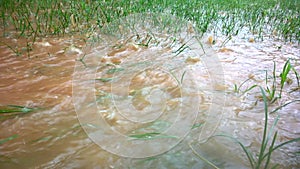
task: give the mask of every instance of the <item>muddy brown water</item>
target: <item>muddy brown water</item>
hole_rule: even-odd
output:
[[[95,82],[95,92],[98,99],[98,107],[102,112],[103,117],[109,125],[123,134],[138,133],[137,129],[145,127],[144,123],[160,116],[164,122],[173,118],[172,112],[180,103],[181,97],[192,98],[191,93],[197,93],[198,100],[182,106],[186,110],[195,103],[199,103],[199,114],[193,123],[211,123],[213,133],[226,133],[239,139],[254,152],[258,153],[264,125],[264,109],[257,90],[241,96],[233,92],[233,84],[240,84],[251,76],[251,80],[242,87],[250,86],[254,84],[265,84],[265,69],[271,74],[274,60],[277,64],[276,75],[280,74],[281,69],[288,58],[292,58],[292,64],[299,73],[300,48],[298,44],[280,42],[275,40],[266,40],[262,42],[249,42],[248,38],[236,37],[224,47],[220,47],[222,37],[219,37],[213,47],[220,60],[224,74],[225,84],[212,86],[207,71],[203,67],[203,60],[195,58],[164,59],[171,51],[167,48],[143,47],[128,43],[123,48],[110,51],[105,58],[100,58],[96,61],[105,66],[98,67],[95,78],[103,78]],[[0,144],[0,168],[126,168],[191,168],[209,168],[209,166],[197,157],[190,148],[191,142],[194,146],[195,151],[222,168],[249,168],[250,166],[244,153],[237,144],[225,138],[218,137],[208,140],[198,140],[200,132],[204,132],[200,127],[193,129],[178,145],[161,155],[139,159],[122,157],[103,149],[90,139],[79,123],[78,115],[73,106],[82,102],[73,99],[72,86],[75,65],[83,65],[78,59],[86,43],[78,37],[70,37],[52,38],[38,38],[28,59],[26,52],[21,50],[25,55],[17,56],[6,45],[0,44],[0,74],[1,78],[0,89],[0,102],[1,106],[10,105],[18,105],[41,108],[36,111],[27,114],[1,119],[0,140],[17,134],[17,137],[4,143]],[[300,102],[295,102],[270,115],[269,120],[270,126],[277,116],[280,115],[277,127],[278,137],[277,143],[300,137]],[[281,168],[299,168],[300,157],[294,154],[300,150],[300,142],[281,147],[272,156],[272,164],[278,163]],[[188,71],[183,80],[197,82],[189,84],[190,88],[183,90],[178,87],[178,81],[183,73],[178,67],[173,68],[179,71],[178,80],[168,72],[154,66],[150,68],[146,66],[149,61],[156,60],[158,55],[162,57],[158,63],[169,62],[174,66],[192,67],[192,76]],[[268,109],[272,110],[288,101],[298,99],[300,95],[299,90],[292,92],[286,92],[298,87],[294,75],[290,73],[292,83],[285,86],[282,98],[271,105]],[[116,81],[108,82],[117,76],[106,72],[110,70],[118,71],[123,69],[114,69],[110,64],[127,66],[126,69],[140,69],[134,75],[130,74],[118,77]],[[15,39],[9,36],[0,40],[12,46],[26,44],[26,39]],[[150,105],[154,112],[166,109],[168,115],[162,116],[155,114],[133,114],[132,108],[146,113]],[[210,98],[215,91],[221,93],[226,97],[224,104]],[[222,104],[223,110],[212,113],[217,117],[208,119],[209,112],[216,110],[211,108],[212,104]],[[124,116],[119,116],[112,113],[113,104],[117,104],[118,108],[122,110]],[[137,121],[142,116],[146,119],[142,125],[129,125],[128,120]],[[122,97],[114,103],[110,102],[110,98],[105,96],[116,97]],[[199,93],[192,88],[199,83],[201,87]],[[88,115],[89,107],[84,107],[86,112],[82,112]],[[180,131],[184,129],[183,125],[175,129]],[[121,98],[127,94],[131,100]],[[110,144],[110,139],[105,139],[105,144]],[[134,147],[129,153],[136,153]],[[116,85],[111,92],[111,84]],[[161,122],[160,127],[167,124]],[[168,102],[163,107],[162,102]],[[190,93],[184,96],[184,92]],[[128,119],[123,117],[133,117]]]

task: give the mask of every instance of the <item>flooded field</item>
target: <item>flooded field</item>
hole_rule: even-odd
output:
[[[240,34],[223,46],[225,38],[221,36],[217,37],[207,34],[199,42],[192,27],[188,25],[183,32],[165,32],[154,28],[151,33],[142,33],[143,27],[136,26],[138,34],[126,34],[126,28],[118,27],[119,34],[112,36],[108,33],[98,34],[104,40],[87,47],[83,37],[77,36],[38,38],[29,52],[21,48],[20,52],[25,56],[19,56],[7,46],[26,46],[26,39],[15,39],[13,33],[6,37],[1,37],[0,62],[1,81],[0,86],[0,107],[5,108],[9,105],[20,105],[30,108],[36,108],[33,112],[16,114],[1,114],[0,133],[0,168],[126,168],[198,168],[211,168],[208,164],[199,158],[199,154],[221,168],[251,168],[249,162],[241,147],[233,141],[225,137],[209,137],[216,134],[226,134],[237,138],[254,153],[258,154],[263,134],[265,117],[263,102],[258,88],[242,93],[253,85],[273,85],[272,73],[276,62],[275,76],[279,77],[285,64],[288,60],[297,72],[300,72],[300,46],[296,43],[285,43],[272,38],[259,41],[249,34]],[[277,110],[270,114],[268,122],[271,127],[279,114],[279,120],[275,128],[278,132],[276,144],[300,137],[300,103],[296,101],[276,110],[280,106],[291,101],[300,99],[299,88],[295,74],[288,74],[289,82],[284,86],[281,98],[269,104],[269,111]],[[300,142],[294,142],[274,151],[271,158],[271,164],[279,164],[279,168],[300,168]]]

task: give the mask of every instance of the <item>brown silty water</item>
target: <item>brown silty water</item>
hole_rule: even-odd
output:
[[[84,63],[77,59],[83,56],[85,42],[79,36],[69,37],[50,37],[37,39],[27,58],[27,51],[20,49],[23,54],[18,57],[8,46],[26,46],[26,39],[14,39],[12,35],[0,38],[2,42],[0,49],[0,68],[1,74],[0,95],[0,103],[3,107],[7,105],[20,105],[39,108],[37,111],[21,115],[11,116],[1,115],[0,139],[16,135],[18,137],[0,144],[0,168],[122,168],[126,166],[134,168],[208,168],[208,165],[201,160],[194,154],[189,146],[192,142],[196,151],[222,168],[250,168],[247,158],[239,145],[225,138],[217,137],[207,140],[203,127],[192,127],[196,124],[207,124],[207,128],[212,127],[209,134],[224,133],[234,136],[257,154],[260,147],[264,125],[264,110],[259,91],[255,89],[248,93],[241,95],[234,92],[234,84],[240,84],[247,79],[251,79],[241,87],[244,90],[254,84],[265,85],[265,70],[272,74],[273,62],[276,62],[276,73],[278,77],[285,62],[289,57],[296,71],[300,72],[299,60],[300,56],[299,44],[285,43],[274,40],[268,40],[261,42],[249,42],[247,37],[236,37],[224,47],[219,47],[223,37],[218,37],[213,48],[217,54],[211,57],[218,57],[224,74],[224,84],[213,83],[215,76],[210,74],[211,69],[205,59],[183,52],[174,58],[174,50],[168,46],[142,46],[136,44],[132,41],[122,42],[122,47],[107,49],[105,54],[96,52],[92,55],[102,54],[95,57],[86,58],[87,66],[95,66],[93,78],[84,80],[78,84],[84,92],[84,85],[94,84],[94,97],[84,106],[80,100],[73,99],[72,84],[78,70],[85,70]],[[186,138],[172,149],[163,154],[145,159],[134,159],[121,157],[103,149],[92,141],[83,129],[96,127],[94,123],[79,123],[78,116],[92,115],[88,118],[96,118],[100,115],[110,127],[124,135],[130,135],[148,132],[155,132],[157,128],[168,128],[179,118],[184,119],[196,115],[190,112],[193,106],[198,108],[198,116],[192,120],[192,124],[184,123],[175,129],[179,131],[186,125],[193,128]],[[277,144],[300,136],[300,122],[299,101],[286,106],[269,116],[269,126],[273,123],[276,117],[280,116],[278,124],[275,128],[278,132]],[[298,142],[284,146],[273,153],[271,163],[278,163],[281,168],[298,168],[300,159],[294,153],[300,151],[300,146]],[[290,83],[285,85],[283,95],[281,99],[270,105],[269,109],[272,110],[289,101],[299,99],[299,89],[294,74],[289,74]],[[87,105],[92,104],[95,99],[100,114],[91,114],[92,108]],[[179,117],[175,114],[178,107],[188,114]],[[214,93],[221,93],[225,100],[213,99]],[[160,117],[150,129],[147,122]],[[84,98],[90,96],[83,92],[76,93]],[[112,144],[116,141],[103,138],[108,144]],[[144,120],[142,124],[129,122],[134,121],[139,122],[140,118]],[[132,148],[130,153],[134,154],[136,149]],[[199,133],[205,135],[199,140]],[[79,109],[84,111],[75,111],[74,106]],[[81,78],[90,77],[81,74]],[[138,110],[139,114],[131,110]],[[115,44],[121,43],[116,40]],[[117,113],[121,111],[122,115]],[[102,50],[101,46],[98,51]]]

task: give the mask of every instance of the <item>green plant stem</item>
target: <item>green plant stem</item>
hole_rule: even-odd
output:
[[[271,153],[273,150],[274,145],[277,137],[277,133],[278,133],[276,130],[274,137],[273,135],[273,139],[270,147],[269,148],[269,155],[267,156],[267,160],[265,164],[265,167],[263,168],[267,169],[268,168],[271,157],[271,154],[273,153]]]
[[[192,146],[190,142],[189,145],[190,148],[196,156],[202,160],[206,163],[208,164],[215,169],[221,169],[219,168],[211,162],[202,156],[198,153],[196,151]]]
[[[293,100],[286,103],[278,107],[269,113],[274,113],[281,109],[282,108],[292,103],[296,102],[300,102],[300,99],[296,99],[298,100]]]
[[[264,105],[265,122],[264,127],[263,138],[261,146],[260,151],[258,158],[257,164],[256,168],[259,169],[263,160],[264,153],[267,145],[266,137],[267,135],[268,119],[268,110],[267,97],[266,97],[264,89],[260,86],[259,87],[260,89],[263,97]]]

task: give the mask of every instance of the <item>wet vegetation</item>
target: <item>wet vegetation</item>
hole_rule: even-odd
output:
[[[59,0],[25,0],[21,1],[1,0],[0,5],[1,16],[0,20],[2,32],[2,37],[26,38],[28,43],[24,46],[12,46],[4,42],[0,41],[1,45],[5,45],[17,56],[25,55],[29,57],[37,38],[69,36],[79,35],[85,41],[92,36],[95,32],[100,30],[106,25],[118,18],[136,13],[151,12],[160,12],[169,13],[193,22],[196,28],[202,33],[213,32],[214,36],[225,36],[222,46],[244,30],[253,35],[256,40],[266,40],[266,38],[274,39],[292,43],[300,43],[300,0],[267,0],[263,1],[255,0],[251,1],[243,0],[191,0],[187,3],[186,1],[160,0],[146,1],[142,0],[126,1],[104,1],[82,0],[77,1]],[[294,61],[289,59],[285,63],[281,71],[277,67],[276,62],[274,62],[272,70],[266,70],[263,83],[253,83],[252,77],[239,84],[234,84],[232,92],[240,96],[254,93],[257,97],[259,102],[263,103],[265,119],[262,141],[260,146],[260,150],[257,156],[253,153],[240,141],[235,137],[222,133],[211,137],[223,137],[228,138],[239,144],[245,153],[252,168],[268,168],[277,166],[270,166],[271,155],[276,150],[287,144],[300,141],[300,138],[293,139],[276,145],[278,132],[274,130],[279,120],[278,115],[270,128],[268,125],[268,118],[270,114],[274,113],[288,105],[296,103],[300,101],[299,99],[291,100],[284,103],[280,102],[283,96],[283,92],[291,93],[300,91],[299,73],[293,65]],[[0,106],[0,120],[37,111],[38,109],[24,106],[12,105]],[[144,140],[160,138],[174,138],[176,136],[164,135],[159,131],[139,134],[134,133],[128,136],[132,139],[139,139]],[[19,137],[18,135],[12,135],[5,138],[0,138],[0,145]],[[111,68],[105,73],[110,74],[124,71],[124,68]],[[113,81],[113,78],[102,77],[94,80],[106,83]],[[298,85],[289,91],[285,91],[284,87],[291,83],[295,83]],[[273,104],[277,101],[282,103],[273,110],[269,111],[269,105]],[[199,155],[199,157],[213,167],[217,168],[214,164]],[[188,47],[182,45],[175,53],[180,53]],[[202,123],[194,125],[192,129],[201,127]],[[84,55],[79,61],[86,66],[84,60]],[[150,41],[139,45],[147,47]],[[181,84],[184,80],[185,71],[180,80]],[[295,81],[290,77],[293,76]],[[279,75],[276,73],[280,71]]]
[[[287,60],[284,65],[282,70],[279,76],[276,75],[277,70],[276,68],[276,64],[277,63],[273,62],[273,68],[271,76],[266,69],[265,73],[265,77],[264,81],[265,91],[267,95],[267,98],[270,103],[274,103],[276,100],[281,98],[282,96],[283,89],[285,85],[285,84],[289,84],[294,83],[292,79],[287,76],[292,76],[289,74],[293,73],[295,76],[297,86],[289,91],[288,90],[289,93],[294,92],[299,90],[300,88],[299,74],[295,68],[291,65],[290,60]],[[243,86],[248,83],[252,83],[248,81],[252,81],[253,77],[248,77],[250,78],[246,80],[239,85],[235,84],[234,85],[234,92],[235,92],[242,95],[254,89],[260,85],[257,84],[251,85],[242,90]],[[280,81],[277,81],[278,78],[280,78]]]
[[[24,106],[14,105],[9,105],[5,106],[0,106],[0,120],[3,117],[18,115],[29,113],[35,111],[39,109],[37,108],[32,108]]]
[[[268,105],[270,102],[270,98],[266,95],[266,91],[268,90],[264,89],[263,87],[259,86],[256,85],[255,87],[251,87],[251,89],[259,87],[258,88],[260,89],[264,105],[265,122],[264,123],[263,138],[260,147],[260,149],[257,156],[255,156],[251,150],[240,141],[236,138],[229,135],[223,134],[219,134],[215,135],[211,138],[219,136],[228,138],[239,144],[245,153],[251,166],[251,168],[255,169],[266,168],[264,169],[271,168],[278,168],[278,164],[271,166],[270,162],[271,156],[274,151],[287,144],[300,141],[300,137],[275,145],[276,140],[277,142],[277,137],[278,131],[274,131],[279,119],[279,115],[277,115],[277,116],[271,127],[268,126],[268,118],[270,113],[268,109]],[[284,106],[280,106],[280,109],[281,108],[287,105],[282,105]],[[219,168],[213,165],[212,166],[212,167],[217,168]],[[281,93],[282,89],[280,92]]]
[[[160,0],[146,1],[141,0],[127,1],[101,1],[83,0],[77,1],[55,0],[51,1],[41,0],[43,1],[34,0],[14,1],[4,0],[0,2],[2,29],[4,30],[2,36],[8,36],[12,30],[16,30],[19,36],[23,36],[31,40],[29,46],[36,40],[36,37],[58,35],[71,35],[78,33],[88,36],[95,31],[100,29],[109,22],[120,17],[135,13],[150,12],[167,12],[194,22],[201,32],[205,32],[209,30],[216,32],[221,32],[229,38],[238,34],[241,29],[246,27],[250,33],[256,34],[259,39],[263,40],[263,34],[289,41],[300,41],[300,35],[299,31],[300,27],[299,19],[300,3],[298,0],[278,0],[280,1],[272,0],[260,1],[256,0],[252,1],[234,0],[205,0],[201,1],[193,0],[187,2],[182,0],[178,1],[167,0],[165,1]]]
[[[271,127],[268,127],[268,117],[270,113],[274,113],[280,109],[292,103],[299,102],[298,99],[293,100],[279,106],[272,111],[269,111],[269,105],[281,99],[283,90],[285,84],[290,84],[292,80],[287,76],[291,75],[291,69],[295,76],[297,86],[289,91],[289,93],[294,92],[300,90],[299,81],[299,74],[292,65],[288,59],[284,65],[282,70],[279,76],[276,76],[276,65],[275,61],[273,65],[272,75],[270,77],[266,69],[265,84],[261,85],[257,84],[252,85],[252,82],[249,87],[241,91],[241,87],[252,79],[251,77],[243,82],[239,86],[235,84],[234,87],[234,91],[243,95],[248,92],[254,92],[251,90],[260,89],[260,94],[262,94],[257,97],[261,98],[264,105],[265,122],[264,126],[263,137],[260,150],[256,158],[251,151],[241,142],[237,138],[224,134],[215,135],[216,136],[220,136],[229,138],[238,143],[246,154],[250,164],[251,164],[251,168],[256,169],[263,168],[267,169],[268,168],[277,168],[278,165],[270,166],[270,161],[272,153],[277,149],[287,144],[294,142],[300,142],[300,137],[278,144],[280,145],[275,145],[277,137],[278,131],[274,131],[275,126],[276,126],[279,119],[279,114],[276,118]],[[280,81],[277,81],[277,78],[280,78]],[[271,83],[271,86],[268,84]]]
[[[252,169],[269,168],[277,168],[280,166],[277,164],[270,164],[271,157],[273,152],[286,145],[291,143],[300,141],[300,137],[286,141],[276,145],[275,142],[277,141],[278,131],[274,130],[279,120],[280,115],[278,113],[271,127],[269,127],[268,123],[269,115],[276,112],[286,106],[292,103],[299,102],[299,98],[285,103],[279,106],[273,110],[269,112],[269,105],[281,99],[283,91],[284,85],[292,83],[290,77],[292,72],[295,76],[296,82],[297,86],[288,93],[299,92],[299,74],[292,65],[288,59],[284,65],[282,70],[279,76],[276,75],[276,65],[275,61],[271,77],[266,70],[266,75],[264,80],[265,84],[253,84],[251,81],[252,77],[246,80],[239,85],[235,84],[233,88],[233,91],[241,96],[253,92],[257,92],[256,89],[259,89],[257,96],[262,103],[263,101],[265,119],[264,117],[264,124],[262,140],[260,144],[260,148],[259,152],[255,156],[254,152],[251,152],[250,148],[245,145],[237,138],[227,134],[223,133],[217,134],[209,138],[210,139],[217,137],[224,137],[229,139],[238,144],[242,149],[246,155],[248,159],[250,165]],[[193,148],[191,147],[195,154],[209,165],[214,168],[218,169],[218,167],[210,161],[193,150]],[[243,85],[246,85],[247,83],[249,87],[244,88]],[[276,78],[280,78],[279,82]],[[271,82],[271,86],[267,85]]]

